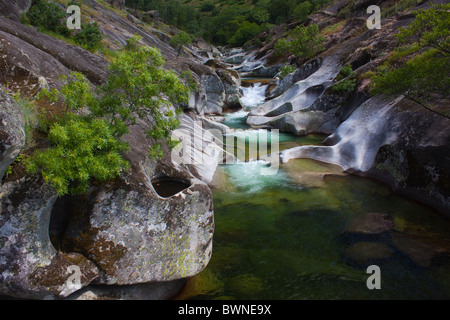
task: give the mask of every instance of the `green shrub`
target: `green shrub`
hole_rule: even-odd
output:
[[[30,24],[44,30],[51,31],[59,33],[62,32],[64,33],[63,27],[61,21],[66,15],[63,9],[57,4],[52,2],[48,2],[43,0],[38,0],[32,5],[27,14],[27,17]]]
[[[118,176],[130,166],[121,154],[128,146],[120,138],[128,132],[128,127],[135,123],[136,117],[143,118],[152,117],[154,125],[146,132],[156,142],[150,147],[149,155],[155,157],[163,156],[161,141],[165,141],[170,148],[175,145],[170,138],[170,132],[179,125],[174,113],[167,107],[188,101],[189,90],[174,72],[163,68],[165,61],[158,49],[139,45],[140,38],[134,37],[129,40],[127,45],[110,64],[108,80],[94,92],[86,78],[81,73],[72,73],[60,93],[66,104],[65,115],[58,121],[50,125],[48,139],[51,145],[47,150],[36,152],[27,162],[27,172],[34,173],[40,171],[45,181],[54,187],[59,195],[84,193],[88,189],[91,180],[106,181]],[[75,115],[73,112],[82,108],[91,111],[86,116]]]
[[[82,29],[75,36],[75,41],[89,50],[97,49],[99,46],[103,38],[103,34],[101,32],[97,23],[93,22],[83,26],[82,25]]]
[[[372,78],[373,85],[372,94],[401,94],[429,109],[427,103],[432,99],[433,95],[440,95],[446,98],[449,96],[450,78],[444,75],[450,75],[450,57],[441,53],[434,49],[425,52],[407,61],[403,67],[394,69],[387,69],[383,72],[379,70],[378,74]]]
[[[55,188],[60,196],[68,193],[75,194],[83,193],[88,189],[90,180],[106,181],[119,176],[125,170],[129,167],[128,162],[121,156],[121,152],[125,149],[125,145],[114,137],[114,132],[106,121],[102,119],[90,119],[72,115],[62,123],[56,123],[51,126],[48,137],[52,147],[45,151],[35,153],[32,162],[28,163],[27,169],[28,173],[36,173],[40,169],[44,180]]]
[[[401,28],[399,33],[396,35],[399,40],[405,43],[410,43],[411,41],[415,41],[420,45],[433,47],[447,54],[450,54],[450,3],[445,4],[440,4],[434,5],[430,8],[425,10],[421,9],[417,11],[416,17],[407,27]]]
[[[324,49],[323,44],[325,42],[325,38],[319,34],[319,27],[315,24],[306,27],[304,26],[298,26],[292,31],[287,40],[286,38],[278,40],[274,47],[276,55],[285,55],[294,54],[296,57],[309,58],[313,57],[316,53]]]
[[[177,50],[177,55],[179,56],[184,45],[189,44],[192,42],[192,39],[190,35],[183,31],[179,31],[177,34],[170,39],[170,45]]]
[[[350,93],[354,90],[356,83],[356,79],[345,79],[333,85],[331,89],[332,89],[333,92],[339,94],[345,94]]]
[[[347,65],[341,68],[339,76],[342,78],[345,78],[353,74],[354,73],[352,69],[351,65]]]
[[[239,27],[232,37],[229,39],[228,44],[232,46],[236,46],[236,47],[244,45],[247,41],[252,39],[254,37],[260,33],[260,28],[257,24],[253,22],[243,21],[239,26]]]
[[[280,68],[280,77],[283,78],[287,76],[289,74],[295,71],[296,69],[296,67],[294,65],[286,64],[281,67]]]
[[[415,41],[419,46],[423,48],[422,53],[406,61],[403,66],[394,69],[389,65],[382,65],[377,69],[377,73],[372,79],[372,94],[401,94],[429,110],[446,117],[450,118],[448,114],[436,111],[431,107],[430,103],[436,95],[445,98],[449,98],[450,78],[450,4],[439,4],[425,10],[418,10],[416,17],[406,28],[402,28],[397,35],[401,42]],[[404,51],[398,49],[388,62],[392,62],[416,52],[420,49],[416,46],[409,45]]]

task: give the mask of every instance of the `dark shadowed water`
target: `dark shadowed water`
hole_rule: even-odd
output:
[[[307,159],[296,159],[283,164],[275,175],[264,176],[259,173],[264,162],[254,161],[222,166],[225,184],[214,191],[215,229],[212,258],[207,268],[198,275],[190,279],[181,299],[269,299],[273,300],[316,299],[450,299],[450,221],[429,208],[392,192],[387,186],[367,179],[343,174],[339,167]],[[345,229],[351,221],[368,213],[389,214],[393,220],[393,230],[376,235],[362,236],[344,234]],[[325,137],[319,135],[296,137],[281,133],[279,150],[299,145],[311,144],[318,145]],[[368,265],[378,265],[381,273],[381,289],[369,290],[365,282],[371,274],[366,273]],[[227,123],[230,127],[245,129],[245,112],[227,116]],[[247,134],[237,133],[237,137],[248,141],[258,136],[258,131]]]

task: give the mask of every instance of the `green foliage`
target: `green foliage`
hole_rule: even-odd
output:
[[[343,67],[342,67],[338,76],[338,77],[345,78],[353,74],[354,73],[352,69],[351,65],[347,65]]]
[[[34,154],[32,160],[27,165],[27,172],[34,174],[40,170],[45,181],[54,187],[60,196],[70,193],[75,194],[83,193],[88,189],[90,180],[106,181],[120,176],[121,172],[129,168],[129,163],[121,156],[121,152],[125,149],[125,145],[114,137],[114,132],[105,120],[96,118],[92,119],[71,115],[62,123],[56,123],[51,126],[48,137],[51,147],[44,151],[39,151]]]
[[[302,22],[306,20],[308,16],[311,12],[312,6],[310,2],[306,1],[299,4],[295,8],[293,12],[295,19]]]
[[[155,157],[163,156],[162,142],[165,141],[170,148],[174,146],[169,133],[179,125],[177,118],[171,107],[188,101],[189,90],[174,72],[163,68],[165,62],[159,50],[151,47],[141,46],[139,37],[134,37],[128,40],[127,47],[120,51],[110,64],[108,80],[94,91],[83,74],[72,73],[59,93],[66,103],[65,115],[55,123],[50,125],[48,139],[51,145],[49,149],[35,153],[27,163],[27,171],[31,173],[41,172],[44,179],[56,189],[59,195],[81,193],[86,191],[91,180],[105,181],[118,176],[130,166],[121,154],[128,146],[120,139],[128,131],[128,127],[135,123],[136,117],[153,119],[153,126],[146,132],[155,142],[150,148],[149,155]],[[89,111],[85,116],[76,115],[72,112],[82,109]],[[56,94],[50,92],[51,96]]]
[[[214,3],[210,2],[205,2],[201,4],[200,9],[201,12],[210,12],[214,10],[215,8],[215,7]]]
[[[295,71],[296,69],[296,67],[294,65],[286,64],[281,67],[280,68],[280,77],[283,78],[287,76],[289,74]]]
[[[5,177],[6,177],[12,174],[14,170],[14,167],[18,164],[23,160],[23,155],[21,154],[19,154],[15,159],[11,165],[9,165],[5,172]]]
[[[354,73],[352,69],[351,65],[347,65],[343,67],[342,67],[339,73],[336,78],[338,82],[331,87],[331,89],[334,93],[341,94],[345,94],[343,95],[350,93],[354,90],[356,83],[356,79],[352,77]]]
[[[319,34],[319,27],[315,24],[308,26],[297,26],[289,35],[288,39],[284,38],[277,41],[274,48],[277,55],[285,55],[292,54],[296,56],[296,57],[309,58],[313,57],[316,53],[324,49],[323,44],[325,42],[325,38]]]
[[[406,27],[401,29],[401,31],[396,35],[400,41],[407,42],[416,41],[420,45],[433,47],[447,54],[450,54],[450,3],[442,4],[434,5],[430,8],[425,10],[421,9],[417,11],[416,18]]]
[[[260,27],[255,23],[244,20],[242,23],[240,23],[238,28],[232,37],[229,39],[228,44],[232,46],[236,46],[236,47],[244,45],[247,41],[251,39],[260,33]]]
[[[192,40],[191,36],[185,32],[183,31],[181,31],[176,34],[176,35],[172,37],[170,41],[170,45],[174,48],[177,49],[177,54],[180,55],[182,50],[183,46],[187,44],[191,44]]]
[[[28,146],[32,143],[33,137],[33,130],[38,126],[39,122],[39,117],[35,105],[32,101],[27,98],[22,96],[19,91],[19,93],[14,94],[14,98],[20,107],[24,116],[25,124],[25,131],[26,145]]]
[[[200,36],[207,40],[220,45],[241,45],[249,41],[257,34],[266,30],[274,24],[280,24],[289,22],[293,19],[300,21],[305,21],[309,13],[321,6],[330,0],[255,0],[251,1],[237,0],[229,0],[225,1],[215,0],[200,1],[196,0],[127,0],[126,5],[134,9],[138,8],[143,11],[152,10],[157,10],[165,23],[172,25],[196,37]]]
[[[126,49],[121,51],[109,66],[110,74],[105,84],[100,87],[98,103],[91,104],[90,108],[97,117],[108,117],[110,122],[115,128],[118,136],[127,132],[127,126],[135,122],[135,115],[141,118],[149,116],[155,121],[154,125],[149,135],[156,140],[163,140],[170,141],[170,132],[179,125],[174,113],[170,110],[170,106],[188,102],[189,88],[183,84],[174,72],[163,68],[165,62],[159,49],[139,45],[140,37],[132,37],[128,42]]]
[[[58,4],[52,2],[48,2],[43,0],[37,0],[31,7],[27,14],[27,19],[32,25],[42,29],[59,33],[64,33],[63,27],[61,21],[67,14],[60,8]]]
[[[333,85],[331,89],[332,89],[332,91],[338,94],[345,94],[350,93],[354,90],[356,82],[356,79],[345,79]]]
[[[99,46],[103,37],[98,25],[96,22],[93,22],[83,26],[80,32],[75,35],[75,41],[79,44],[85,47],[86,49],[91,50],[97,49]]]
[[[83,25],[80,31],[72,31],[67,28],[66,23],[66,12],[56,3],[43,0],[36,0],[32,5],[28,13],[21,16],[21,22],[25,24],[30,24],[39,28],[39,30],[48,34],[67,41],[73,44],[82,46],[88,50],[97,50],[103,37],[98,25],[96,22]],[[73,4],[75,5],[82,6],[79,1],[72,0],[68,2],[68,6]]]
[[[450,85],[450,57],[443,54],[436,50],[430,50],[419,55],[406,62],[404,66],[400,68],[387,70],[376,75],[372,79],[374,87],[372,91],[373,94],[402,94],[411,99],[423,105],[432,98],[435,93],[448,98]]]
[[[377,73],[372,79],[373,86],[372,90],[372,94],[402,94],[406,97],[416,102],[429,110],[444,116],[450,118],[448,115],[436,111],[429,105],[435,95],[446,98],[449,96],[450,80],[450,54],[449,40],[450,18],[450,4],[438,4],[426,10],[418,10],[416,18],[409,26],[401,29],[397,36],[402,42],[414,40],[421,46],[425,47],[422,53],[410,59],[401,67],[393,69],[388,66],[383,66],[378,68]],[[388,62],[392,62],[406,56],[418,51],[419,47],[410,45],[403,50],[398,49]]]

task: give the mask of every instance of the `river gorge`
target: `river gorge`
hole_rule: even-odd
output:
[[[381,30],[367,28],[366,1],[329,1],[319,6],[304,21],[283,22],[265,30],[241,47],[216,46],[200,38],[173,46],[180,29],[165,24],[156,11],[143,12],[125,6],[125,0],[82,0],[81,11],[83,19],[96,21],[102,44],[96,50],[78,45],[73,38],[56,37],[22,21],[31,8],[44,2],[21,0],[0,4],[0,297],[8,299],[127,300],[219,300],[450,299],[450,132],[447,96],[431,93],[432,110],[401,94],[373,94],[372,87],[376,75],[385,74],[419,52],[418,45],[399,46],[396,32],[414,21],[413,8],[430,8],[430,1],[421,1],[395,13],[397,1],[377,1],[384,13]],[[118,143],[116,158],[126,163],[112,179],[93,178],[90,174],[105,173],[105,165],[97,165],[93,173],[84,169],[98,163],[82,157],[103,154],[104,144],[89,150],[88,144],[105,138],[87,139],[79,149],[81,156],[59,167],[59,173],[73,173],[72,184],[83,178],[85,193],[59,194],[45,170],[29,171],[26,162],[39,152],[55,147],[54,135],[62,134],[62,141],[85,138],[75,130],[49,131],[66,125],[57,118],[68,114],[85,124],[103,123],[95,108],[115,106],[124,84],[98,100],[96,96],[71,95],[82,100],[83,108],[69,112],[68,101],[39,100],[40,93],[73,90],[66,81],[78,71],[82,90],[108,90],[108,79],[128,79],[132,90],[149,65],[140,94],[151,92],[144,106],[159,116],[136,109],[136,118],[122,104],[105,127],[110,129],[118,116],[125,119],[119,131],[112,132],[108,143]],[[298,27],[315,25],[324,45],[311,56],[276,53],[277,41],[290,38]],[[129,56],[145,58],[148,52],[157,57],[135,69]],[[55,164],[74,155],[68,143],[66,155],[50,158]],[[149,157],[149,148],[160,144],[159,157]],[[58,0],[53,5],[64,12],[68,1]],[[159,140],[165,133],[178,142]],[[82,163],[74,174],[67,166]],[[175,90],[160,91],[166,85],[175,84]],[[100,129],[86,130],[93,137]],[[112,76],[126,70],[124,78]]]
[[[303,158],[283,163],[275,175],[264,176],[259,173],[264,162],[255,159],[221,166],[224,184],[213,190],[216,224],[212,258],[207,268],[198,275],[190,279],[180,298],[185,299],[446,299],[450,297],[450,261],[446,259],[432,262],[433,256],[431,246],[448,246],[448,237],[450,230],[450,221],[434,209],[394,192],[388,185],[369,179],[345,173],[340,166],[311,159]],[[266,85],[258,83],[242,88],[243,111],[225,114],[224,124],[238,131],[235,136],[246,141],[248,155],[249,139],[254,139],[260,129],[250,129],[246,121],[248,113],[265,102]],[[324,147],[322,143],[328,135],[312,134],[300,137],[280,132],[280,151],[302,146]],[[370,274],[366,273],[367,266],[377,264],[381,271],[381,290],[369,290],[366,283]],[[375,230],[363,221],[372,213],[387,217],[393,224],[385,229]],[[353,224],[358,230],[349,230]]]

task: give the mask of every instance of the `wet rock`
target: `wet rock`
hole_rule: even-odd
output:
[[[356,242],[346,249],[344,253],[346,259],[350,260],[349,261],[358,265],[368,265],[388,258],[392,256],[394,252],[390,247],[383,243],[375,242]]]
[[[330,57],[324,60],[320,68],[315,72],[305,79],[301,80],[297,82],[281,95],[252,110],[250,114],[251,116],[256,115],[265,115],[274,110],[287,103],[291,103],[293,105],[292,110],[300,110],[305,109],[308,107],[318,98],[325,88],[329,86],[334,78],[338,73],[340,68],[337,59],[332,57]]]
[[[173,196],[165,198],[159,197],[152,188],[125,187],[102,190],[91,196],[92,202],[91,210],[87,212],[72,212],[69,225],[60,241],[65,249],[81,252],[97,265],[102,273],[99,283],[124,285],[151,282],[169,281],[193,276],[203,270],[209,262],[212,247],[213,221],[212,201],[208,187],[198,181],[193,180],[191,186]]]
[[[322,63],[322,59],[317,58],[303,65],[299,68],[285,77],[280,81],[279,85],[274,88],[270,93],[269,99],[274,98],[283,93],[295,83],[305,79],[311,75],[318,70]]]
[[[19,154],[25,145],[25,120],[21,108],[12,97],[2,91],[6,88],[0,87],[0,166],[0,180],[2,179],[7,169]]]
[[[70,75],[70,69],[63,65],[59,60],[16,36],[2,31],[0,31],[1,45],[3,54],[2,77],[5,82],[9,82],[11,86],[21,90],[21,92],[34,94],[40,89],[39,80],[41,78],[41,82],[46,83],[51,87],[59,88],[63,85],[60,79],[60,75]],[[32,60],[30,57],[34,57]]]
[[[345,227],[344,232],[359,234],[370,235],[375,235],[383,233],[392,230],[394,226],[393,223],[393,219],[390,215],[386,214],[378,213],[368,213],[357,217],[350,221],[350,223]]]

